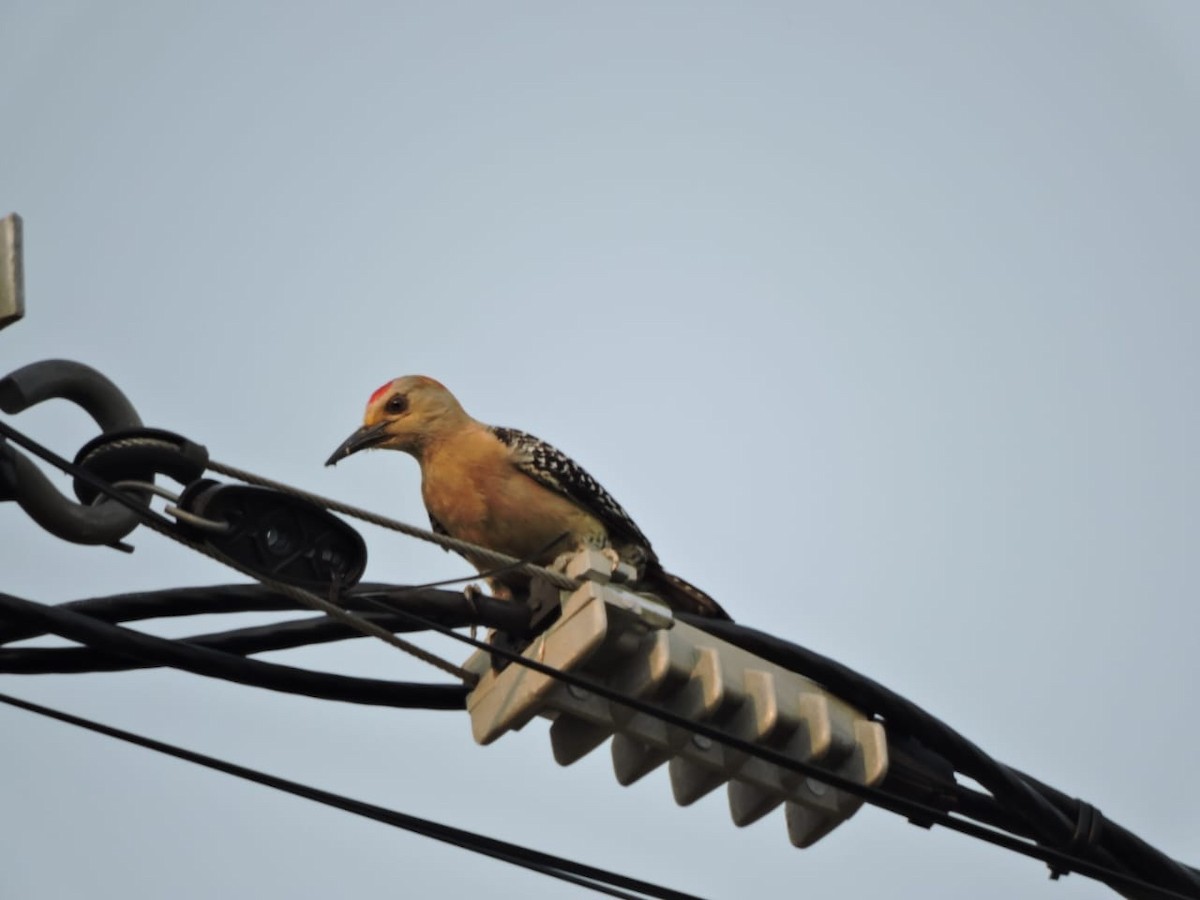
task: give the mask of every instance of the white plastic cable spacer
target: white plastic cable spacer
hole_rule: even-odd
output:
[[[561,594],[562,616],[524,650],[524,656],[669,710],[865,785],[877,785],[887,772],[887,747],[883,727],[814,682],[675,619],[662,603],[591,579],[574,591]],[[732,821],[744,827],[784,804],[789,837],[795,846],[808,847],[850,816],[863,804],[860,798],[726,746],[514,663],[497,670],[486,652],[480,650],[464,664],[481,678],[467,700],[475,740],[484,745],[540,715],[553,720],[549,735],[557,762],[569,766],[610,738],[617,782],[628,786],[667,762],[675,801],[686,806],[726,783]],[[586,571],[599,565],[591,556],[565,564],[568,572]]]

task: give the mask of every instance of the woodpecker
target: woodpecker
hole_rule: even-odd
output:
[[[350,435],[326,461],[327,467],[365,448],[402,450],[415,458],[420,465],[422,496],[433,530],[518,558],[546,565],[563,552],[589,546],[613,551],[640,572],[634,587],[660,597],[675,609],[721,619],[731,618],[708,594],[663,569],[649,541],[621,505],[582,467],[551,445],[520,430],[486,425],[472,418],[446,386],[428,376],[412,375],[396,378],[377,389],[368,399],[363,426]],[[509,573],[498,576],[500,590],[525,590],[529,579]],[[464,554],[482,572],[486,566]]]

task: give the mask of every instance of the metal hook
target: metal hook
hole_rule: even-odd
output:
[[[16,500],[25,512],[46,530],[66,540],[84,544],[115,544],[137,526],[139,519],[132,511],[111,502],[86,506],[69,499],[57,490],[40,468],[15,448],[0,441],[0,500]],[[116,385],[98,371],[81,363],[65,360],[44,360],[22,367],[0,380],[0,410],[13,415],[50,398],[66,399],[83,408],[105,432],[141,427],[142,422],[134,407]]]

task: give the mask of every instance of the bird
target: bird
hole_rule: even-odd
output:
[[[664,600],[672,609],[723,620],[731,618],[711,596],[683,579],[664,570],[648,539],[622,506],[580,465],[547,442],[517,429],[487,425],[473,418],[442,383],[425,375],[404,375],[386,383],[370,394],[362,424],[325,461],[328,467],[363,449],[389,449],[402,451],[417,459],[421,474],[421,494],[434,532],[458,538],[513,557],[547,565],[565,551],[596,547],[632,565],[639,573],[631,587]],[[529,578],[509,571],[491,580],[494,592],[507,598],[528,588]],[[463,554],[482,573],[487,568],[484,562]]]

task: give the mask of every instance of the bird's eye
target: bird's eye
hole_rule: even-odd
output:
[[[408,407],[408,402],[406,396],[398,394],[391,397],[384,406],[387,412],[396,414],[405,412]]]

